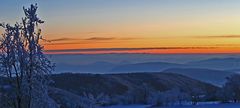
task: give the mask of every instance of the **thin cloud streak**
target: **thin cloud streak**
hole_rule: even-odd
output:
[[[107,38],[103,37],[91,37],[93,38],[88,38],[83,40],[114,40],[118,38],[108,37],[110,38],[105,37]]]
[[[65,41],[70,41],[75,40],[79,40],[81,39],[69,38],[58,38],[56,39],[52,39],[47,41],[52,42]]]
[[[100,40],[104,40],[102,41],[107,40],[125,40],[138,39],[136,38],[121,38],[107,37],[97,37],[83,38],[84,39],[78,38],[70,38],[62,37],[64,38],[59,38],[48,40],[46,41],[53,42],[64,41],[68,41],[83,40],[97,40],[95,41]]]
[[[47,50],[44,52],[74,52],[87,51],[91,51],[89,52],[94,51],[92,52],[97,51],[132,51],[147,50],[162,50],[177,49],[214,49],[218,47],[153,47],[151,48],[98,48],[82,49],[72,49],[56,50]]]
[[[88,44],[92,44],[89,42],[83,41],[85,42],[60,42],[56,43],[50,42],[42,44],[45,45],[80,45],[83,44],[81,45]],[[102,42],[99,41],[97,42],[93,42],[96,43],[113,43],[109,41],[107,42],[106,42],[100,41]]]
[[[97,40],[95,41],[100,40],[104,41],[107,40],[128,40],[141,39],[139,38],[134,38],[130,37],[126,38],[122,38],[108,37],[98,37],[82,38],[73,38],[61,37],[63,38],[58,38],[49,40],[47,41],[54,42],[63,41],[67,41],[82,40]],[[240,38],[240,35],[215,35],[217,36],[211,35],[213,36],[192,36],[190,37],[197,38]],[[164,38],[173,38],[171,37],[161,37]],[[174,38],[176,38],[175,36]]]
[[[240,35],[221,35],[217,36],[192,36],[195,38],[205,38],[209,39],[214,38],[240,38]]]

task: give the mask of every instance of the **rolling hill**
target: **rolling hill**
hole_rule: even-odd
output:
[[[146,62],[144,63],[127,64],[114,67],[111,71],[112,72],[118,72],[122,73],[127,72],[159,72],[161,71],[169,68],[186,67],[185,65],[181,64],[174,63],[162,62]]]
[[[190,62],[185,65],[189,65],[190,67],[201,68],[213,69],[220,70],[227,70],[238,69],[236,68],[240,67],[240,58],[214,58],[205,60]]]
[[[64,74],[60,74],[52,75],[52,79],[56,82],[51,86],[58,88],[80,95],[81,95],[85,92],[86,93],[98,94],[102,93],[110,95],[110,96],[119,95],[125,94],[128,90],[133,89],[138,90],[139,88],[143,88],[144,84],[153,89],[157,91],[164,91],[169,90],[173,88],[179,88],[187,92],[191,91],[192,88],[194,88],[202,90],[206,92],[207,93],[213,93],[219,88],[210,84],[199,81],[179,74],[169,73],[136,73],[114,74],[76,74],[66,73]]]
[[[215,70],[211,69],[195,68],[169,68],[171,69],[167,69],[162,72],[171,73],[175,73],[187,76],[192,78],[195,79],[205,82],[213,84],[218,86],[222,86],[225,82],[226,81],[226,77],[227,77],[235,73],[233,72],[227,71]]]

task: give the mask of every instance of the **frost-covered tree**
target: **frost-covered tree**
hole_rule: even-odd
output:
[[[159,91],[155,91],[157,92],[151,92],[147,99],[147,104],[154,106],[162,106],[163,104],[162,97],[163,97],[161,92]]]
[[[54,66],[43,53],[43,47],[40,43],[41,38],[42,40],[41,30],[38,26],[44,22],[39,19],[36,13],[37,9],[37,5],[32,5],[28,8],[23,8],[25,16],[22,20],[21,23],[17,23],[13,26],[6,24],[0,24],[6,31],[2,34],[1,41],[0,52],[1,52],[0,56],[1,68],[1,75],[8,78],[10,89],[11,92],[7,93],[9,98],[8,102],[10,102],[9,107],[20,108],[55,108],[56,106],[55,102],[48,96],[48,85],[50,81],[48,76],[52,71]]]
[[[227,81],[223,87],[223,89],[222,87],[223,91],[221,95],[223,100],[224,101],[229,100],[227,101],[239,102],[240,100],[240,75],[236,74],[237,75],[232,75],[229,77],[227,77]]]
[[[83,97],[87,99],[91,102],[92,102],[91,105],[96,106],[104,106],[110,104],[110,97],[109,96],[104,94],[105,93],[101,93],[98,95],[94,96],[93,94],[89,93],[84,93],[84,96]]]
[[[193,88],[190,92],[191,99],[192,103],[192,105],[197,105],[198,102],[204,97],[205,97],[205,94],[203,90],[197,88]]]
[[[152,92],[150,96],[148,98],[148,104],[155,106],[163,106],[174,105],[178,105],[176,104],[180,105],[184,102],[186,102],[190,100],[189,98],[191,97],[186,93],[182,91],[178,88],[174,88],[163,92],[157,91],[159,92]]]

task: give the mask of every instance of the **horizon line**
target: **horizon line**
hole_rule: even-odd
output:
[[[235,50],[233,49],[230,50],[230,48],[222,49],[222,47],[148,47],[144,48],[91,48],[73,49],[68,49],[50,50],[45,50],[44,53],[47,54],[70,54],[68,55],[75,54],[114,54],[240,54],[240,49],[238,49],[235,47],[234,46]]]

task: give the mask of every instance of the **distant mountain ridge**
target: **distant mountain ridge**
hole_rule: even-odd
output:
[[[130,63],[126,61],[125,62],[117,63],[113,63],[102,61],[92,63],[88,64],[67,64],[61,63],[57,64],[56,73],[64,73],[68,72],[81,73],[120,73],[139,72],[158,72],[171,68],[199,68],[219,70],[230,70],[228,71],[235,70],[239,70],[240,64],[240,58],[214,58],[210,59],[202,60],[198,61],[194,61],[182,64],[177,63],[163,62],[148,62],[134,63]]]
[[[109,71],[112,72],[124,72],[122,73],[127,72],[159,72],[169,68],[185,67],[187,67],[186,65],[182,64],[173,63],[163,62],[144,62],[146,63],[142,63],[128,64],[122,65],[115,67],[111,70]]]
[[[117,66],[118,64],[111,63],[107,62],[99,61],[101,62],[97,62],[89,64],[59,64],[57,70],[56,68],[56,72],[63,73],[69,72],[82,73],[105,73],[109,71],[113,68]]]
[[[240,58],[212,58],[214,59],[209,59],[205,60],[197,61],[187,63],[187,65],[192,66],[190,67],[204,68],[213,69],[222,70],[226,70],[235,69],[240,67]]]
[[[166,69],[173,68],[202,68],[206,69],[223,70],[229,70],[238,69],[239,66],[240,68],[240,58],[212,58],[214,59],[210,59],[198,61],[190,62],[183,64],[172,63],[164,62],[147,62],[143,63],[127,64],[114,67],[111,71],[112,72],[157,72],[162,71]]]
[[[149,72],[165,72],[169,73],[169,72],[181,74],[196,79],[216,85],[220,86],[225,82],[225,78],[231,74],[240,72],[239,68],[240,66],[240,58],[214,58],[210,59],[202,60],[198,61],[194,61],[183,64],[164,62],[153,62],[133,63],[125,62],[114,64],[116,63],[111,63],[102,61],[89,64],[75,65],[64,64],[58,68],[57,72],[58,71],[62,71],[59,73],[66,72],[85,73],[106,74],[127,73]]]
[[[228,76],[235,74],[234,72],[218,70],[209,69],[199,68],[169,68],[171,69],[167,69],[162,72],[171,73],[175,73],[187,76],[191,78],[192,78],[205,82],[219,86],[221,86],[225,83],[226,79],[226,77],[230,77]]]

